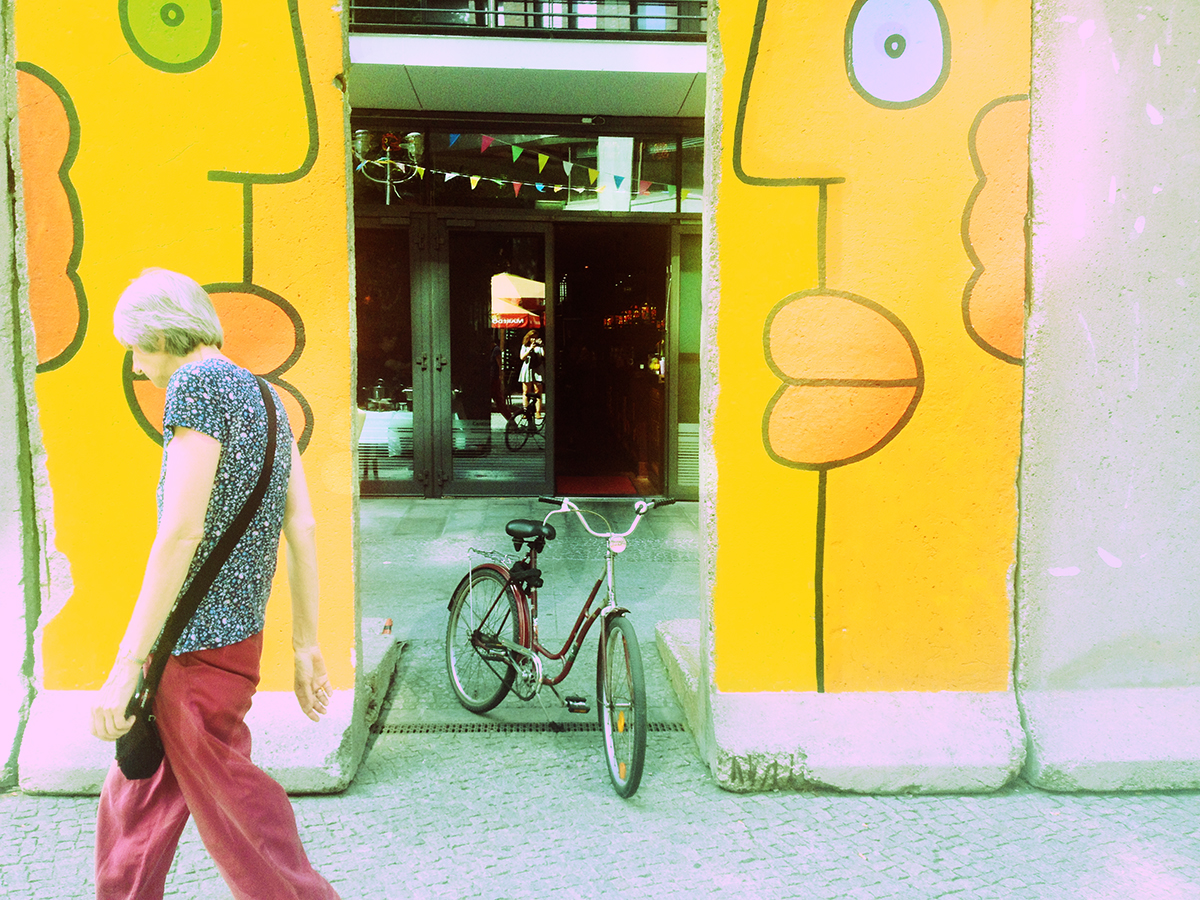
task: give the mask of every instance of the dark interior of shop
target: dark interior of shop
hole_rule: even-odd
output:
[[[555,328],[556,420],[555,463],[558,477],[596,479],[598,492],[614,477],[626,476],[643,492],[660,490],[662,478],[664,385],[661,376],[667,284],[669,231],[664,226],[637,224],[561,224],[555,231]]]

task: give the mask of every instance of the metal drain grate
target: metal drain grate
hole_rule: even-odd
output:
[[[376,725],[371,728],[373,733],[390,735],[405,734],[484,733],[577,732],[599,732],[599,724],[595,722],[539,723],[514,723],[480,722],[474,723],[440,724],[402,724]],[[687,729],[680,723],[669,723],[653,722],[647,724],[647,731],[652,732],[683,732]]]

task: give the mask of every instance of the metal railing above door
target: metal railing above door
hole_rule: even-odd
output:
[[[434,34],[469,34],[502,37],[534,37],[554,39],[678,40],[701,41],[706,40],[708,0],[620,0],[566,0],[560,3],[541,0],[351,0],[349,29],[353,33]]]

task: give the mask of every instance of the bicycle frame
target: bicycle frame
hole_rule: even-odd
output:
[[[595,621],[629,611],[616,605],[615,576],[615,557],[626,548],[625,539],[636,529],[651,506],[642,501],[635,503],[635,518],[625,532],[598,532],[591,528],[583,512],[568,498],[564,498],[560,507],[545,516],[544,525],[553,515],[574,513],[590,535],[606,540],[605,574],[595,582],[563,646],[556,652],[542,646],[538,633],[538,590],[535,586],[527,591],[507,567],[488,564],[506,577],[506,586],[512,589],[518,600],[520,647],[512,646],[510,650],[528,655],[536,655],[548,660],[563,663],[556,675],[542,674],[541,685],[558,686],[569,674]],[[529,568],[537,568],[538,550],[531,543],[522,562]],[[592,608],[602,586],[606,587],[603,605]]]

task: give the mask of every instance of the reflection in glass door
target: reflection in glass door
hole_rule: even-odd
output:
[[[356,230],[356,277],[358,368],[356,428],[360,484],[362,494],[404,494],[419,490],[414,479],[414,405],[420,406],[420,397],[414,398],[409,233],[407,228],[360,228]]]
[[[667,363],[669,401],[667,423],[669,459],[668,491],[673,498],[695,500],[699,498],[699,424],[702,281],[702,235],[697,226],[675,226],[672,235],[672,249],[669,340]]]
[[[549,230],[535,225],[532,230],[496,229],[449,230],[448,289],[443,310],[435,313],[435,320],[444,316],[445,328],[434,328],[434,343],[449,337],[449,367],[442,369],[434,390],[450,398],[449,404],[435,403],[435,453],[440,471],[448,475],[444,491],[451,494],[544,493],[552,490],[553,403],[552,350],[547,320],[547,282]],[[527,407],[529,418],[513,415]],[[445,352],[434,346],[438,360]]]

